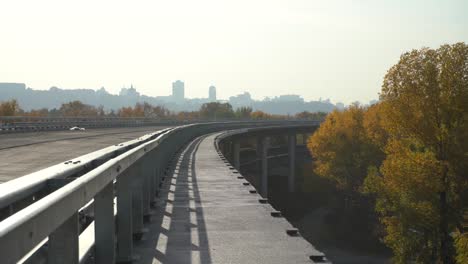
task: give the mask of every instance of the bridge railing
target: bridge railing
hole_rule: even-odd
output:
[[[126,142],[113,145],[55,165],[32,173],[1,184],[0,185],[0,220],[5,218],[46,195],[58,187],[68,182],[70,178],[72,179],[80,176],[104,163],[104,162],[125,152],[137,146],[153,139],[169,131],[171,129],[163,129]]]
[[[131,118],[109,117],[34,117],[12,116],[0,116],[0,133],[10,133],[21,132],[42,131],[65,130],[77,126],[87,128],[125,127],[156,125],[180,125],[189,122],[175,120],[156,118]]]
[[[158,191],[160,182],[164,179],[165,169],[176,152],[192,139],[198,136],[216,131],[255,126],[290,124],[290,122],[229,122],[225,123],[195,124],[182,126],[158,132],[125,149],[119,149],[112,156],[107,151],[102,156],[109,155],[106,159],[101,160],[102,164],[90,170],[84,170],[79,177],[67,177],[72,171],[86,168],[92,161],[83,164],[71,162],[78,167],[68,170],[60,166],[54,170],[46,171],[39,180],[28,187],[26,181],[20,179],[14,184],[7,185],[11,189],[6,196],[0,197],[0,205],[9,206],[12,202],[18,202],[18,197],[30,195],[33,189],[51,179],[58,179],[56,188],[42,197],[37,198],[29,204],[0,222],[0,255],[3,263],[15,263],[44,247],[38,247],[47,241],[47,252],[49,263],[78,263],[86,257],[86,252],[90,252],[90,247],[94,248],[95,263],[113,263],[117,260],[128,261],[132,259],[133,236],[142,232],[144,215],[149,213],[153,198]],[[94,224],[85,226],[79,226],[80,211],[92,204]],[[6,191],[5,184],[0,185],[2,191]],[[92,225],[91,238],[87,232]],[[83,239],[88,239],[87,243],[83,243]],[[117,250],[113,247],[117,241]],[[114,217],[116,211],[118,217]],[[88,236],[84,237],[85,232]]]
[[[145,126],[168,125],[181,125],[195,123],[205,123],[216,122],[216,121],[206,119],[188,120],[180,120],[169,118],[144,118],[134,117],[130,118],[118,117],[40,117],[18,116],[0,116],[0,134],[10,133],[25,132],[43,131],[66,130],[76,126],[80,127],[89,128],[125,127]],[[224,120],[218,120],[217,122],[222,121],[236,122],[240,121],[247,122],[253,122],[252,120],[226,119]],[[272,122],[272,120],[256,120],[256,122]],[[306,122],[309,120],[293,120],[297,122]]]

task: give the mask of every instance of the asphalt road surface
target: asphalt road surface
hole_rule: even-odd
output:
[[[116,144],[131,140],[152,132],[166,128],[168,126],[149,126],[147,127],[107,128],[103,129],[90,129],[83,131],[61,131],[39,132],[8,134],[0,134],[0,183],[37,171],[73,158]]]

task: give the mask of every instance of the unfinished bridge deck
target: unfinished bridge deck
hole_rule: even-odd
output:
[[[195,140],[182,149],[174,159],[161,188],[156,208],[150,222],[146,227],[150,230],[135,245],[135,253],[140,256],[138,263],[273,263],[313,263],[309,256],[314,256],[319,259],[322,254],[300,236],[288,235],[287,231],[294,227],[282,217],[275,217],[270,214],[276,210],[269,204],[258,202],[261,198],[240,174],[222,160],[214,145],[216,133]]]

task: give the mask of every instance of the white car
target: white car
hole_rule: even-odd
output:
[[[73,131],[83,131],[86,129],[84,128],[80,128],[82,127],[74,126],[76,127],[72,127],[68,130]]]

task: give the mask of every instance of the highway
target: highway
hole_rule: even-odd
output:
[[[134,139],[146,134],[152,132],[166,128],[168,126],[148,126],[146,127],[106,128],[102,129],[88,129],[84,131],[57,131],[41,132],[0,134],[0,183],[43,169],[56,164],[109,146]]]
[[[0,136],[0,171],[4,220],[0,221],[0,254],[4,263],[15,263],[23,257],[32,261],[47,256],[59,263],[78,263],[78,259],[84,261],[94,259],[96,263],[113,263],[117,260],[131,260],[136,255],[141,256],[135,263],[145,264],[162,263],[327,263],[325,255],[302,238],[299,232],[273,207],[268,203],[267,192],[263,195],[234,168],[221,151],[228,144],[221,131],[239,129],[247,134],[245,126],[254,127],[247,131],[255,136],[267,137],[280,132],[290,135],[285,126],[299,134],[311,125],[298,125],[285,121],[282,126],[272,122],[269,126],[264,123],[213,123],[182,127],[167,131],[137,145],[133,149],[113,158],[96,168],[90,162],[59,164],[82,155],[154,132],[162,130],[165,126],[149,127],[32,133],[26,134],[6,134]],[[41,175],[32,175],[34,179],[24,178],[6,182],[17,177],[54,165],[59,163],[58,170],[43,171]],[[62,181],[57,172],[76,170],[80,173],[80,178]],[[264,144],[262,159],[266,158],[268,151]],[[235,147],[240,150],[240,143],[229,143]],[[268,180],[262,178],[262,190]],[[46,246],[41,246],[45,238],[49,238]],[[232,133],[229,140],[237,140]],[[28,255],[35,246],[34,254]],[[80,223],[84,231],[80,233]]]

